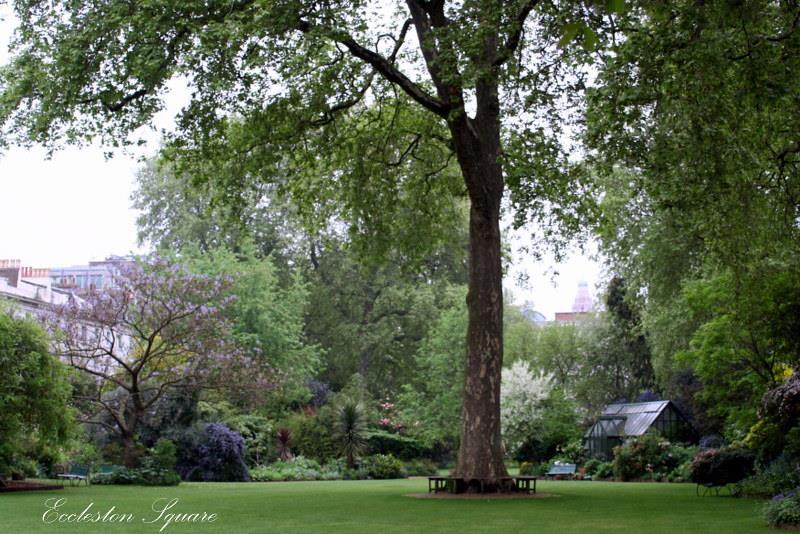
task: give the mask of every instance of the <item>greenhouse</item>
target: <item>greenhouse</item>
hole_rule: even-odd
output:
[[[611,458],[613,454],[613,448],[621,444],[628,438],[643,435],[652,429],[657,431],[666,438],[675,441],[687,441],[693,438],[692,427],[688,421],[671,401],[665,401],[630,403],[616,403],[608,405],[603,411],[595,423],[584,435],[584,447],[588,449],[591,456]]]

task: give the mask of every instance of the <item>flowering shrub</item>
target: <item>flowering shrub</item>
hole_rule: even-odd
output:
[[[244,440],[241,435],[220,423],[211,423],[202,427],[196,428],[183,437],[177,468],[181,476],[186,480],[215,481],[249,481],[249,474],[244,459]]]
[[[773,499],[764,506],[762,513],[768,524],[773,527],[800,527],[800,488],[785,495],[781,494],[776,495]]]
[[[643,436],[637,437],[614,449],[613,470],[615,476],[623,481],[641,479],[659,480],[657,481],[668,480],[676,469],[689,460],[695,449],[673,444],[656,433],[649,433]]]
[[[729,447],[718,449],[709,449],[699,452],[694,458],[691,465],[691,479],[694,483],[717,486],[722,486],[738,482],[745,478],[753,471],[755,455],[750,451],[742,448]]]
[[[551,376],[535,375],[526,362],[520,360],[514,363],[511,368],[503,370],[500,399],[501,405],[501,422],[504,440],[508,451],[513,453],[523,446],[530,436],[536,433],[537,423],[541,420],[544,409],[543,403],[548,397],[552,389]]]

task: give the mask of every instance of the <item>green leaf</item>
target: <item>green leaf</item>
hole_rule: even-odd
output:
[[[624,12],[625,6],[625,0],[607,0],[606,4],[606,8],[609,13],[616,13],[620,14]]]
[[[584,39],[583,43],[583,47],[585,51],[589,52],[596,51],[599,40],[597,34],[591,29],[586,26],[583,30]]]
[[[584,26],[582,23],[576,22],[565,24],[562,30],[562,36],[559,41],[558,46],[562,48],[566,47],[567,45],[575,39]]]

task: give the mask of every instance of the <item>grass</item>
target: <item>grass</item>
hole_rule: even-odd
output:
[[[760,501],[727,497],[696,497],[694,485],[676,484],[540,481],[537,490],[556,495],[548,498],[507,500],[446,500],[409,498],[406,494],[427,491],[427,481],[423,479],[408,480],[262,483],[184,483],[177,487],[165,488],[119,486],[68,487],[61,491],[0,494],[0,531],[12,533],[52,532],[158,532],[164,523],[143,524],[159,515],[150,508],[157,499],[180,499],[172,511],[217,513],[218,519],[211,524],[169,524],[162,532],[231,533],[237,534],[271,532],[433,532],[559,532],[637,532],[658,533],[723,532],[727,533],[769,531],[759,515]],[[42,519],[46,499],[64,498],[63,512],[80,513],[89,503],[93,503],[92,511],[104,512],[113,506],[117,512],[134,514],[134,521],[128,524],[91,523],[45,524]]]

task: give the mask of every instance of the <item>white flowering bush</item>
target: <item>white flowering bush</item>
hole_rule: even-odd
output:
[[[548,409],[547,402],[553,390],[552,375],[536,373],[532,370],[527,362],[517,361],[509,368],[503,369],[501,388],[501,422],[504,442],[507,451],[514,456],[529,441],[543,430]]]

